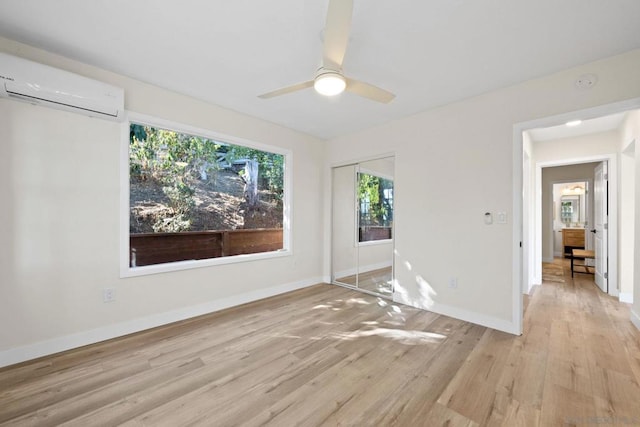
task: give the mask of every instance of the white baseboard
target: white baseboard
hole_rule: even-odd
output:
[[[618,296],[620,302],[632,304],[633,302],[633,293],[620,292]]]
[[[536,275],[532,275],[528,280],[528,281],[529,282],[524,284],[523,294],[531,295],[532,291],[532,290],[536,285],[540,285],[541,283],[539,279],[534,276]]]
[[[552,263],[554,260],[554,258],[547,258],[543,257],[542,260],[542,262],[548,263]]]
[[[530,287],[528,295],[531,296],[532,296],[538,287],[542,285],[540,284],[534,284]]]
[[[0,352],[0,367],[7,366],[45,356],[118,337],[202,315],[273,296],[314,285],[323,282],[323,278],[319,277],[313,278],[257,290],[212,301],[194,306],[187,307],[102,327],[95,329],[81,332],[6,350]]]
[[[532,291],[535,286],[540,285],[532,281],[529,285],[527,289],[526,289],[524,293],[528,295],[532,295]]]
[[[428,307],[424,307],[414,304],[410,301],[403,301],[402,295],[395,293],[394,296],[394,302],[396,302],[415,307],[465,321],[483,326],[505,332],[516,335],[520,335],[520,332],[512,322],[499,318],[450,306],[443,304],[435,303]]]
[[[631,315],[630,316],[631,322],[635,325],[638,330],[640,330],[640,315],[639,315],[632,310],[630,312]]]

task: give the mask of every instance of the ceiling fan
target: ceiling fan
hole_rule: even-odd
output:
[[[349,38],[353,8],[353,0],[330,0],[328,10],[324,34],[323,56],[322,65],[318,70],[314,79],[279,89],[260,95],[259,98],[267,99],[312,87],[320,94],[328,96],[333,96],[345,91],[382,103],[389,103],[395,98],[394,94],[373,85],[343,76],[342,66]]]

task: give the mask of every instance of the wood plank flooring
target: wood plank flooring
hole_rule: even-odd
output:
[[[524,335],[518,337],[443,316],[395,304],[385,300],[335,286],[320,285],[213,314],[29,362],[0,370],[0,425],[35,426],[67,425],[72,426],[181,426],[186,425],[221,426],[244,425],[468,426],[640,425],[640,333],[629,321],[629,307],[598,291],[590,276],[571,278],[565,261],[559,260],[565,270],[566,283],[544,282],[526,302]]]

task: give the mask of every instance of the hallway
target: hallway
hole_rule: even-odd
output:
[[[640,334],[629,320],[629,306],[600,291],[594,283],[593,275],[576,274],[572,280],[569,260],[556,258],[553,263],[555,267],[562,267],[562,277],[543,274],[543,284],[535,288],[532,297],[525,297],[524,335],[518,339],[522,342],[513,346],[510,358],[514,361],[520,349],[527,352],[528,365],[524,371],[530,370],[531,377],[519,386],[528,384],[530,396],[527,403],[536,404],[540,398],[541,406],[541,425],[584,424],[628,425],[640,424]],[[545,375],[536,374],[531,370],[537,365]],[[543,268],[548,274],[550,268]]]

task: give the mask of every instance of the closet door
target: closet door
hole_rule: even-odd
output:
[[[366,291],[391,298],[393,291],[392,281],[393,275],[393,253],[394,245],[393,241],[394,201],[394,157],[389,157],[359,163],[357,177],[356,195],[358,199],[358,268],[359,288]]]
[[[358,247],[356,243],[357,231],[357,210],[356,187],[357,165],[349,165],[333,168],[332,173],[332,282],[358,288]]]

